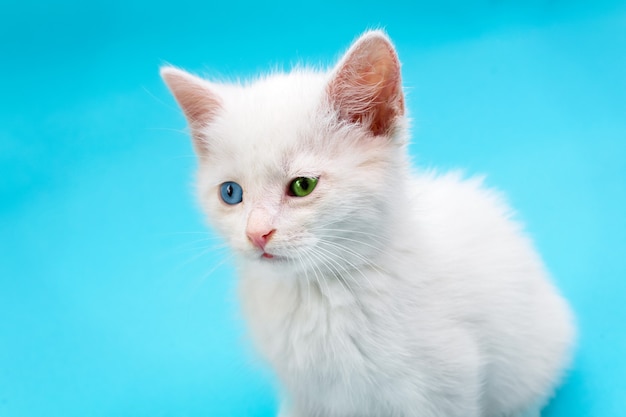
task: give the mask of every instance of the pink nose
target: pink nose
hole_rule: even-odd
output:
[[[248,239],[256,246],[263,250],[270,239],[274,233],[276,229],[271,229],[273,230],[260,232],[258,231],[248,231],[247,234]]]

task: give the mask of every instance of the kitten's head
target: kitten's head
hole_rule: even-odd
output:
[[[371,261],[385,245],[392,221],[393,208],[401,204],[406,173],[405,150],[406,132],[399,62],[392,44],[382,32],[367,32],[355,42],[332,71],[325,73],[302,70],[272,75],[245,86],[212,83],[171,67],[162,68],[161,74],[183,110],[190,126],[199,164],[198,188],[202,204],[215,228],[225,237],[235,251],[249,261],[306,270],[319,270],[320,265],[336,273]]]

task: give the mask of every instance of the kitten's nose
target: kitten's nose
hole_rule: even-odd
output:
[[[270,239],[274,233],[276,229],[274,229],[267,231],[259,231],[253,230],[246,233],[249,240],[256,246],[263,250]]]

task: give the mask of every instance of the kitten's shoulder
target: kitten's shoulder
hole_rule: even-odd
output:
[[[412,178],[409,194],[410,201],[416,212],[422,216],[427,215],[434,219],[438,219],[446,223],[467,222],[484,224],[492,219],[496,221],[501,220],[509,220],[514,216],[514,212],[510,207],[503,193],[485,184],[485,175],[467,177],[462,171],[454,171],[442,173],[432,170],[428,170],[415,173]]]

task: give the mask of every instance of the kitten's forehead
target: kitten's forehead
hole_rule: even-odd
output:
[[[223,139],[221,144],[228,152],[243,158],[252,157],[251,163],[261,159],[275,158],[274,163],[282,165],[285,153],[291,152],[304,139],[317,128],[315,121],[323,103],[327,78],[326,74],[298,71],[292,73],[274,75],[257,81],[249,86],[233,88],[229,88],[223,92],[223,111],[219,121],[212,129]]]
[[[310,149],[310,143],[320,131],[320,118],[325,101],[327,74],[297,71],[287,74],[278,74],[259,80],[249,86],[226,86],[219,92],[222,99],[222,112],[208,129],[207,134],[210,138],[210,147],[215,159],[225,166],[220,167],[223,174],[241,177],[263,176],[267,180],[274,176],[281,181],[280,175],[291,174],[300,174],[301,169],[311,168],[315,161],[310,161],[303,150]]]

